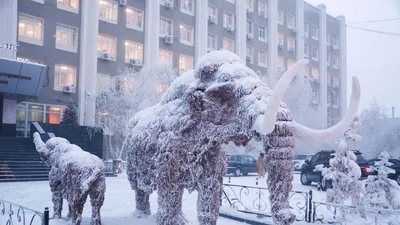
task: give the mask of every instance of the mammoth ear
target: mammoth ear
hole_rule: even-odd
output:
[[[201,113],[203,110],[204,94],[205,88],[196,86],[197,87],[191,87],[189,88],[186,96],[186,100],[188,103],[190,111],[191,117],[192,119],[197,120],[201,118]]]

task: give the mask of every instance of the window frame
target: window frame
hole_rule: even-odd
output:
[[[235,52],[235,43],[233,39],[227,38],[224,37],[222,40],[222,49],[233,52]],[[225,41],[227,41],[231,42],[232,48],[232,50],[225,49],[224,46]]]
[[[246,34],[253,34],[254,36],[254,29],[253,22],[249,20],[246,20]],[[250,27],[251,28],[251,32],[248,32],[248,28]]]
[[[267,63],[268,65],[268,55],[266,50],[260,49],[258,52],[258,64],[259,66],[267,68],[268,67]],[[265,62],[262,62],[261,57],[262,53],[264,54]]]
[[[311,69],[311,78],[317,80],[319,80],[319,68],[318,68],[314,66],[312,66]],[[314,72],[315,70],[317,74],[315,77]]]
[[[258,38],[260,41],[267,42],[267,34],[268,36],[267,32],[267,28],[265,26],[259,25],[258,28]],[[262,30],[263,27],[264,29],[263,33],[264,31],[264,34],[265,38],[260,37]]]
[[[207,47],[208,51],[214,51],[218,49],[218,39],[217,35],[216,35],[212,33],[208,33],[207,38]],[[214,38],[214,40],[215,48],[210,48],[209,44],[208,46],[210,38],[208,37],[213,36]]]
[[[160,21],[159,34],[160,37],[164,37],[168,35],[169,36],[173,36],[173,21],[169,19],[164,17],[160,17]],[[170,29],[171,33],[169,34],[167,34],[161,33],[161,26],[162,28],[161,24],[163,21],[170,22]]]
[[[293,47],[295,52],[296,50],[296,39],[294,37],[290,36],[288,36],[287,39],[287,50],[290,51],[290,48]]]
[[[116,81],[115,76],[111,75],[112,74],[97,73],[97,81],[98,81],[96,85],[96,90],[99,92],[106,91],[99,87],[99,82],[102,80],[106,80],[105,81],[104,83],[109,84],[111,84],[106,86],[110,86],[109,90],[110,89],[114,91],[116,90]],[[104,79],[105,77],[109,77],[111,79]],[[100,78],[103,76],[104,76],[103,79]]]
[[[318,32],[318,27],[317,27],[314,25],[312,25],[310,29],[310,34],[312,39],[317,40],[319,40],[319,32],[318,34],[319,30]],[[315,35],[314,37],[312,30],[313,32],[313,28],[315,31]]]
[[[181,23],[180,26],[180,43],[183,44],[191,46],[195,45],[194,44],[194,27],[190,26],[186,24]],[[190,40],[188,40],[182,39],[182,35],[190,38]],[[182,32],[186,32],[186,34],[182,34]],[[182,31],[185,29],[187,29],[187,31]]]
[[[215,18],[215,23],[217,26],[218,22],[218,8],[216,6],[212,5],[209,4],[208,7],[208,18],[211,18],[209,17],[214,16]],[[210,8],[214,10],[211,10],[216,14],[214,15],[215,14],[210,14]]]
[[[309,28],[310,30],[309,25],[306,21],[304,24],[304,36],[305,38],[309,38]]]
[[[296,24],[295,17],[293,14],[289,13],[287,13],[286,19],[287,27],[290,29],[296,28]],[[290,16],[292,20],[292,24],[289,23],[289,20]]]
[[[247,57],[250,57],[250,61],[247,63],[253,64],[254,62],[254,50],[253,46],[247,45],[246,46],[246,63],[247,61]],[[249,56],[249,49],[251,53]]]
[[[332,58],[332,64],[333,68],[334,68],[338,69],[340,64],[339,65],[340,61],[339,63],[339,57],[337,55],[333,55]]]
[[[124,59],[125,63],[129,63],[130,61],[130,59],[134,59],[139,61],[141,65],[142,63],[143,65],[143,44],[141,43],[129,40],[125,40],[124,45]],[[127,57],[127,53],[129,56],[129,51],[133,51],[131,50],[135,51],[139,50],[140,54],[140,59],[136,58],[132,58]],[[135,47],[129,47],[131,46],[137,46]]]
[[[77,67],[72,66],[64,64],[60,64],[56,63],[55,65],[54,63],[54,79],[53,90],[55,91],[59,91],[63,92],[63,89],[65,85],[70,85],[74,87],[75,87],[75,91],[72,93],[76,93],[77,89]],[[73,84],[60,84],[61,82],[61,75],[63,75],[59,72],[63,69],[60,67],[66,67],[66,70],[71,69],[74,71],[73,78],[74,81]],[[57,75],[59,80],[59,84],[56,84],[56,75]],[[57,65],[59,68],[58,74],[57,72]]]
[[[101,36],[106,38],[110,38],[114,40],[114,54],[111,53],[113,52],[108,52],[108,49],[106,49],[108,53],[112,55],[115,58],[111,60],[114,61],[116,61],[117,51],[117,38],[112,36],[100,33],[98,33],[98,41],[97,45],[99,45],[100,37]],[[105,49],[97,49],[98,51],[98,58],[102,57],[100,56],[101,52]]]
[[[277,11],[277,23],[283,26],[284,24],[284,14],[283,10],[279,9]]]
[[[69,0],[69,5],[66,5],[58,1],[57,2],[57,8],[63,10],[78,14],[79,14],[80,2],[79,0],[75,0],[77,5],[77,8],[72,7],[71,5],[71,1],[75,1],[73,0]]]
[[[43,46],[44,42],[44,19],[42,18],[23,13],[19,13],[18,16],[18,41],[24,42],[41,46]],[[28,21],[28,18],[33,20],[32,25],[32,33],[33,31],[32,37],[26,36],[26,25]],[[38,39],[34,37],[35,35],[35,28],[37,24],[36,25],[37,22],[41,23],[41,35],[40,33],[41,39]],[[24,19],[24,31],[25,29],[24,35],[21,35],[20,33],[21,17],[25,18]]]
[[[228,25],[231,25],[234,31],[235,29],[235,14],[229,11],[225,10],[224,9],[223,20],[223,26],[224,28],[228,28]],[[228,24],[227,17],[228,14],[232,15],[231,16],[231,18],[232,24]]]
[[[125,10],[126,17],[125,19],[126,27],[134,30],[141,31],[143,32],[145,20],[145,15],[143,10],[131,6],[127,6]],[[139,14],[135,15],[134,16],[133,12],[136,12],[141,13],[141,27],[133,25],[130,23],[128,23],[128,19],[131,23],[132,21],[133,20],[139,20]],[[131,12],[127,12],[129,11],[127,10],[131,10]],[[131,15],[129,17],[128,14],[129,14]],[[133,13],[131,14],[129,13]],[[136,23],[137,25],[137,22]]]
[[[317,47],[312,47],[311,50],[312,50],[311,53],[311,58],[315,61],[319,61],[319,52]],[[316,57],[314,57],[314,56],[314,51],[315,49]]]
[[[111,12],[114,13],[115,13],[116,17],[115,19],[106,18],[105,16],[102,16],[101,7],[102,9],[100,2],[99,5],[99,20],[114,24],[118,24],[118,20],[119,14],[118,16],[119,7],[119,3],[117,1],[113,0],[98,0],[99,2],[102,1],[113,4],[112,5],[112,7],[110,8],[108,8],[109,12],[107,13],[110,13],[110,9],[113,11],[115,10],[117,12]],[[116,6],[115,8],[113,7]]]
[[[77,53],[78,47],[79,33],[78,28],[71,26],[59,23],[57,23],[56,26],[56,36],[55,40],[56,44],[56,49],[72,52]],[[57,41],[57,37],[58,27],[65,28],[66,28],[70,30],[75,30],[75,47],[67,46],[58,44]],[[68,42],[70,41],[69,39],[71,38],[71,34],[72,33],[68,32]],[[60,39],[61,41],[61,36]]]
[[[304,56],[305,58],[309,58],[309,46],[307,42],[304,42]]]
[[[191,10],[185,9],[187,8],[181,7],[184,5],[184,1],[186,0],[180,0],[179,3],[180,10],[181,12],[191,16],[194,16],[195,14],[195,7],[196,3],[195,0],[187,0],[187,1],[192,3],[192,8]]]
[[[258,15],[263,17],[266,18],[268,17],[268,5],[266,1],[267,0],[258,0]],[[262,10],[264,13],[264,15],[261,15]],[[263,9],[262,7],[263,5]],[[264,3],[261,3],[262,2]]]
[[[189,70],[192,70],[194,67],[194,58],[191,56],[183,54],[179,54],[178,63],[179,74],[181,74]],[[184,59],[189,59],[192,61],[190,62],[191,68],[187,69],[185,69],[181,68],[181,61]],[[185,61],[184,63],[186,64],[188,62]],[[188,65],[185,65],[185,66],[186,67]]]
[[[159,53],[163,52],[168,53],[170,56],[169,64],[162,64],[170,67],[171,68],[173,68],[174,67],[173,62],[173,57],[174,53],[171,51],[165,49],[159,48],[159,51],[158,64],[160,64],[160,58],[161,54]],[[164,56],[166,56],[165,54]]]

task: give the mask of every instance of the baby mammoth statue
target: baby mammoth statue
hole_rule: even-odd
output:
[[[201,58],[193,71],[189,71],[174,80],[158,104],[139,112],[132,118],[127,127],[127,135],[123,147],[128,153],[128,162],[127,174],[132,188],[136,193],[136,213],[141,216],[150,214],[149,195],[156,190],[158,194],[158,208],[156,216],[158,225],[182,225],[187,222],[182,212],[182,197],[184,189],[198,192],[197,207],[199,225],[216,225],[219,212],[223,179],[226,172],[225,163],[225,153],[220,146],[232,142],[238,145],[245,145],[253,138],[265,138],[266,163],[268,175],[267,180],[270,193],[271,208],[274,222],[280,225],[288,225],[294,222],[295,216],[290,210],[288,198],[292,187],[293,151],[295,137],[316,140],[330,140],[343,133],[356,116],[360,93],[358,80],[353,78],[353,91],[350,108],[342,120],[337,125],[325,130],[312,130],[293,121],[291,114],[282,100],[284,94],[294,76],[308,64],[308,60],[300,60],[284,73],[273,90],[269,89],[256,73],[252,70],[234,53],[226,51],[213,51]]]
[[[105,179],[105,167],[103,161],[96,156],[82,150],[79,146],[72,144],[66,139],[58,137],[51,138],[44,144],[38,132],[33,134],[36,150],[38,151],[42,161],[48,166],[52,168],[49,174],[50,184],[53,192],[54,212],[55,217],[61,215],[62,198],[66,197],[70,210],[70,225],[80,225],[82,220],[82,214],[84,205],[89,194],[92,210],[91,225],[101,225],[100,209],[104,201],[106,188]]]

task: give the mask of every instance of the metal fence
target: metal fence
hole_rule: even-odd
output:
[[[11,225],[15,224],[28,225],[49,225],[49,209],[46,207],[43,212],[36,211],[26,207],[10,202],[0,199],[0,224]]]

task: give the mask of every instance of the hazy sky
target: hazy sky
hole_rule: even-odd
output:
[[[390,107],[395,106],[396,117],[400,117],[400,36],[392,36],[364,31],[348,27],[347,30],[347,61],[348,83],[348,99],[351,92],[351,78],[354,74],[359,77],[362,90],[360,108],[366,108],[375,99],[381,104]],[[327,9],[327,13],[333,16],[344,15],[349,26],[355,26],[369,29],[396,33],[400,33],[400,20],[370,23],[352,23],[356,22],[387,19],[396,18],[400,18],[400,0],[305,0],[313,5],[325,4]],[[398,65],[393,67],[382,69],[377,68],[387,67],[392,65]]]

